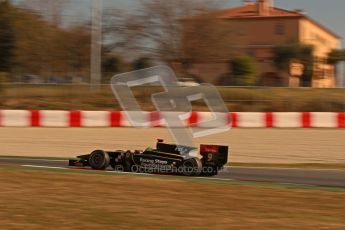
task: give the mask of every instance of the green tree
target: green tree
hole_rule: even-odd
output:
[[[13,28],[11,22],[11,12],[12,8],[9,2],[7,1],[3,1],[1,2],[0,3],[0,73],[1,71],[5,72],[9,72],[11,68],[11,64],[13,56],[14,43],[15,36],[14,38],[14,33]]]
[[[288,44],[279,45],[274,48],[274,62],[277,68],[281,70],[288,71],[290,67],[290,63],[292,59],[298,59],[304,66],[304,71],[302,77],[302,82],[304,82],[304,86],[310,86],[313,74],[313,68],[314,60],[313,53],[314,49],[313,46],[296,43],[290,43]]]
[[[333,49],[332,51],[328,53],[327,63],[331,65],[334,65],[334,75],[337,76],[338,76],[338,72],[337,65],[340,61],[341,62],[345,61],[345,49]]]
[[[336,49],[332,50],[328,55],[328,59],[327,60],[328,64],[330,64],[335,65],[339,63],[337,62],[344,61],[345,61],[345,50],[343,49],[341,50]]]
[[[246,86],[251,86],[255,85],[256,81],[257,68],[256,61],[252,57],[246,56],[241,56],[234,58],[231,62],[231,66],[233,79],[232,82],[233,85]]]
[[[154,65],[150,58],[146,57],[140,57],[133,61],[132,65],[132,69],[134,70],[138,70],[148,68],[153,66]]]
[[[168,63],[172,60],[180,60],[186,57],[196,56],[195,52],[201,48],[213,53],[221,52],[214,45],[219,43],[224,40],[224,32],[221,33],[220,26],[215,26],[214,20],[199,20],[200,16],[196,21],[192,17],[201,14],[207,15],[212,10],[217,8],[221,5],[219,1],[205,0],[176,0],[172,1],[162,0],[143,0],[138,3],[137,10],[131,13],[127,12],[112,11],[106,14],[107,20],[105,20],[104,33],[114,41],[110,46],[123,52],[123,50],[127,53],[131,52],[147,54],[156,59]],[[189,43],[185,45],[186,19],[190,20],[188,38]],[[202,56],[210,55],[202,51]]]
[[[37,74],[44,77],[48,77],[54,75],[63,76],[73,72],[78,75],[88,76],[89,68],[89,60],[90,34],[87,26],[68,27],[64,28],[58,26],[57,22],[50,21],[45,17],[31,7],[25,8],[10,3],[10,1],[0,1],[0,71],[7,71],[11,70],[12,76],[21,76],[27,74]],[[62,13],[59,8],[56,13]],[[60,3],[51,3],[59,5]],[[43,0],[38,1],[43,3]]]
[[[109,55],[104,55],[102,58],[102,83],[109,83],[112,76],[125,70],[126,70],[126,64],[124,60],[119,56],[112,54],[107,54]]]

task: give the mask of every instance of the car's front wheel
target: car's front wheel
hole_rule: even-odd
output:
[[[109,154],[102,150],[95,150],[90,154],[89,161],[89,165],[90,165],[92,169],[97,170],[102,170],[106,169],[109,165],[110,163],[110,159]]]

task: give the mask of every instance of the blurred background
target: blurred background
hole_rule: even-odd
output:
[[[332,111],[336,112],[345,110],[345,99],[343,64],[345,53],[341,46],[341,36],[344,31],[334,31],[338,28],[319,15],[310,13],[299,7],[314,7],[309,4],[287,4],[282,1],[260,0],[229,1],[225,0],[178,0],[174,1],[152,0],[60,0],[56,1],[42,0],[0,0],[0,109],[63,109],[98,110],[121,109],[113,95],[109,86],[110,78],[116,74],[150,67],[161,64],[168,65],[175,70],[181,86],[191,86],[203,83],[210,83],[216,85],[231,111],[270,111],[274,112],[313,111]],[[154,110],[150,97],[153,92],[159,91],[158,86],[144,86],[133,89],[144,110]],[[195,102],[197,110],[207,109],[202,102]],[[341,7],[342,1],[333,1]],[[315,1],[319,9],[321,3]]]

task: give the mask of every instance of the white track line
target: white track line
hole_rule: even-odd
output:
[[[64,162],[68,160],[66,159],[64,160],[60,159],[62,160],[54,159],[47,159],[41,158],[43,159],[37,158],[26,158],[10,157],[0,157],[0,161],[1,159],[10,160],[22,160],[37,161],[47,161],[47,162],[51,161],[58,162]]]
[[[39,168],[54,169],[65,169],[63,170],[68,169],[68,168],[63,167],[59,167],[45,166],[30,165],[20,165],[23,167]]]
[[[198,179],[211,180],[226,181],[234,181],[234,179],[223,178],[219,178],[207,177],[190,177],[191,179],[195,179],[193,178]]]
[[[223,168],[229,169],[233,168],[246,169],[257,169],[280,170],[296,170],[313,171],[345,171],[344,169],[328,169],[306,168],[298,168],[290,167],[292,168],[286,167],[273,167],[253,166],[247,166],[249,167],[243,166],[226,166]]]
[[[191,179],[198,179],[212,181],[233,181],[246,182],[269,183],[286,186],[318,186],[320,185],[306,184],[292,183],[280,182],[260,181],[244,181],[232,179],[225,178],[203,177],[188,177]],[[110,171],[100,171],[98,172],[111,173],[120,174],[135,175],[154,176],[163,176],[161,175],[152,174],[142,173],[124,172]],[[21,165],[22,167],[39,168],[51,169],[70,170],[74,170],[74,169],[62,167],[41,166],[33,165]]]
[[[124,172],[110,171],[100,171],[98,172],[111,173],[119,174],[136,175],[153,176],[163,176],[161,175],[152,174],[144,173]],[[74,169],[63,167],[42,166],[32,165],[20,165],[23,167],[38,168],[53,169],[70,170],[74,170]],[[222,178],[218,178],[200,177],[189,177],[192,179],[201,179],[206,180],[223,181],[235,181],[232,179]],[[92,171],[91,169],[90,171]],[[95,172],[97,172],[96,170]]]
[[[305,168],[285,167],[274,167],[256,166],[226,166],[223,168],[228,169],[234,168],[245,169],[255,169],[282,170],[299,170],[318,171],[345,171],[345,169],[331,169],[319,168],[321,169],[315,168]],[[10,160],[22,160],[37,161],[56,162],[64,162],[68,160],[68,159],[63,160],[53,159],[47,159],[41,158],[43,159],[37,158],[20,158],[14,157],[16,158],[8,157],[0,157],[0,161],[1,159]]]
[[[105,173],[125,174],[142,175],[146,175],[151,176],[155,174],[140,173],[126,172],[121,172],[106,170],[101,171],[101,170],[96,171],[98,170],[79,169],[80,170],[85,171],[91,171]],[[78,168],[59,167],[47,166],[29,165],[28,165],[20,165],[18,166],[25,167],[37,168],[54,169],[59,169],[75,171],[76,170],[78,171]]]

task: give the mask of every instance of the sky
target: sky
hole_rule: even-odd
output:
[[[290,10],[299,9],[305,10],[306,14],[310,17],[314,19],[323,25],[329,28],[334,32],[343,38],[345,38],[345,0],[273,0],[274,6]],[[139,4],[141,0],[103,0],[104,9],[117,8],[128,10],[132,10],[136,8]],[[90,12],[90,0],[71,0],[72,2],[69,13],[75,15],[83,15],[84,17],[88,17]],[[242,4],[242,0],[219,0],[225,3],[224,7],[233,7],[238,6]]]

